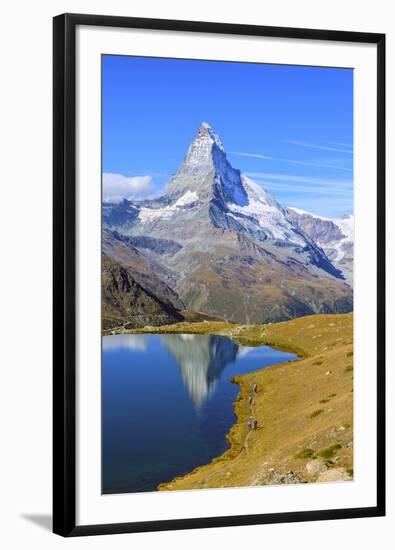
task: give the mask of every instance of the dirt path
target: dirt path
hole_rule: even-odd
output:
[[[322,314],[264,326],[231,327],[221,330],[221,334],[231,337],[240,345],[266,345],[282,350],[291,350],[299,356],[296,360],[270,366],[252,373],[237,377],[240,387],[240,396],[234,404],[237,420],[229,435],[230,448],[210,463],[160,486],[158,490],[184,490],[221,487],[241,487],[279,483],[314,482],[318,480],[318,474],[308,469],[307,465],[316,456],[321,458],[328,453],[334,455],[327,471],[344,471],[352,478],[353,463],[353,314]],[[249,415],[258,419],[259,425],[257,431],[247,431],[246,423]],[[259,390],[250,406],[247,400],[255,381],[259,386]],[[194,333],[214,331],[214,327],[193,327]]]
[[[251,435],[256,431],[252,428],[247,432],[243,442],[243,447],[240,452],[238,456],[233,460],[232,464],[239,461],[244,455],[244,454],[248,455],[250,449],[249,442]],[[255,413],[255,394],[253,390],[254,385],[256,380],[255,376],[250,383],[250,393],[253,397],[251,404],[248,405],[249,411],[249,417],[253,419],[256,418]],[[202,488],[208,488],[208,484],[211,478],[229,468],[229,462],[222,467],[209,474],[205,479]]]

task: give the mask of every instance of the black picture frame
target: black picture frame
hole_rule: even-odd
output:
[[[64,14],[53,18],[53,321],[54,325],[53,336],[53,532],[63,536],[74,536],[201,528],[368,517],[385,515],[385,38],[385,34],[217,23],[79,14]],[[211,33],[377,44],[377,187],[378,199],[377,256],[377,335],[378,339],[377,366],[377,505],[370,507],[216,517],[88,525],[76,525],[76,336],[76,290],[75,285],[76,267],[76,35],[77,25]]]

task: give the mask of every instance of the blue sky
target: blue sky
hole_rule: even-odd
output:
[[[106,180],[109,194],[136,197],[160,194],[167,180],[178,168],[201,122],[207,121],[221,138],[230,162],[270,192],[285,206],[294,206],[325,216],[337,216],[352,212],[353,140],[353,71],[345,69],[147,58],[122,56],[103,56],[103,86],[102,90],[103,120],[103,172],[109,174]]]

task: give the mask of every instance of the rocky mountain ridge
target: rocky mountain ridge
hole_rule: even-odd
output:
[[[102,311],[103,329],[119,326],[129,329],[143,327],[148,325],[157,326],[183,321],[184,317],[168,302],[162,300],[144,288],[136,281],[131,273],[125,268],[103,255],[102,264]]]
[[[287,212],[292,221],[319,246],[323,249],[328,258],[342,273],[347,281],[352,285],[353,273],[354,224],[354,215],[347,215],[336,218],[328,218],[316,215],[296,208],[288,207]]]
[[[153,292],[162,285],[160,296],[166,284],[178,305],[231,321],[246,323],[257,323],[282,320],[312,313],[346,312],[352,310],[352,289],[341,270],[317,242],[314,233],[304,228],[296,213],[285,208],[271,195],[229,163],[221,141],[207,123],[202,123],[179,169],[168,182],[163,196],[145,201],[124,201],[119,204],[103,204],[103,220],[105,251],[107,255],[122,264],[132,264],[138,276],[140,266],[147,275],[146,282],[151,284]]]

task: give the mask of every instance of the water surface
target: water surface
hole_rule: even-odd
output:
[[[155,491],[159,483],[169,481],[175,477],[184,474],[222,454],[229,447],[225,435],[236,421],[233,405],[239,390],[239,386],[230,382],[233,376],[250,372],[272,364],[295,359],[296,355],[278,351],[266,346],[251,348],[239,346],[229,338],[215,335],[140,335],[103,336],[102,398],[103,402],[102,489],[104,493]]]

